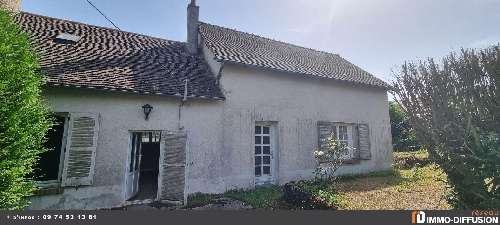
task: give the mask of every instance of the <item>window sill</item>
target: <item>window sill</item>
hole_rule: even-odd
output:
[[[42,188],[35,190],[34,195],[35,196],[39,196],[52,195],[61,194],[65,191],[64,190],[62,187],[50,187],[52,188],[46,187],[48,188]]]
[[[359,159],[349,159],[344,161],[343,161],[342,165],[351,165],[360,164],[361,160]]]
[[[64,187],[63,189],[60,185],[60,182],[56,181],[38,181],[40,182],[36,182],[36,187],[37,185],[38,189],[34,191],[34,196],[38,196],[51,195],[62,194],[64,191]]]

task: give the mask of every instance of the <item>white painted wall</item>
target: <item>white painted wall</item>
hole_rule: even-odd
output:
[[[106,208],[120,205],[125,201],[124,196],[125,175],[128,164],[130,131],[139,130],[177,130],[179,122],[178,117],[180,98],[152,96],[142,96],[127,94],[97,92],[92,90],[50,89],[43,94],[53,112],[90,112],[99,113],[101,117],[96,158],[94,181],[92,186],[65,189],[63,194],[57,195],[38,196],[31,198],[32,203],[30,209],[83,209]],[[219,151],[221,143],[221,136],[218,132],[221,123],[222,107],[223,102],[211,100],[189,100],[182,110],[181,126],[185,127],[188,134],[188,147],[190,151],[188,157],[193,161],[189,164],[194,169],[189,169],[191,177],[205,176],[206,172],[206,165],[212,162],[213,158],[220,158]],[[147,122],[141,108],[143,104],[151,104],[154,108]]]
[[[253,131],[255,121],[272,121],[276,123],[278,132],[277,182],[282,184],[292,180],[311,178],[316,163],[311,152],[317,147],[318,138],[316,122],[321,121],[332,121],[361,123],[369,123],[372,159],[355,165],[348,165],[341,168],[341,173],[361,173],[389,169],[392,162],[392,151],[387,97],[385,90],[327,80],[312,79],[297,75],[259,70],[230,64],[225,64],[221,82],[227,101],[199,100],[189,100],[182,110],[181,124],[188,133],[188,175],[187,188],[188,192],[220,193],[233,188],[249,188],[254,186],[254,166]],[[179,98],[110,93],[87,90],[61,89],[49,89],[43,94],[54,112],[92,112],[99,113],[101,117],[95,169],[94,185],[88,187],[68,188],[60,195],[37,196],[32,198],[31,209],[66,209],[73,208],[84,209],[105,208],[121,205],[124,201],[125,173],[128,165],[129,147],[129,132],[136,130],[177,130],[179,122],[178,117]],[[141,106],[148,103],[154,107],[149,120],[145,121]],[[215,67],[220,65],[212,60],[210,64]]]
[[[387,96],[386,91],[382,89],[328,80],[313,79],[298,75],[254,69],[232,64],[225,64],[221,82],[226,97],[223,113],[223,141],[224,161],[235,162],[228,164],[221,164],[220,168],[216,169],[218,176],[207,176],[206,178],[192,179],[190,191],[208,192],[204,184],[217,187],[213,192],[222,192],[228,189],[252,187],[254,183],[254,166],[253,131],[255,121],[273,121],[278,123],[278,137],[279,147],[278,152],[277,179],[278,183],[282,184],[292,180],[311,178],[316,163],[312,154],[318,143],[317,121],[330,121],[369,124],[372,160],[363,160],[358,164],[344,166],[340,169],[339,174],[352,174],[391,169],[392,160],[392,148]]]

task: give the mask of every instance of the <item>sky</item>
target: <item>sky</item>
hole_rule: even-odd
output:
[[[500,0],[251,0],[198,0],[201,21],[221,26],[227,27],[302,46],[338,54],[348,60],[385,81],[392,81],[392,71],[397,71],[400,65],[407,61],[421,60],[430,57],[438,59],[446,55],[451,51],[458,51],[462,48],[483,48],[500,42]],[[91,0],[94,4],[110,18],[120,29],[176,41],[186,41],[186,8],[189,0]],[[22,0],[22,11],[101,26],[112,27],[103,17],[84,0]]]

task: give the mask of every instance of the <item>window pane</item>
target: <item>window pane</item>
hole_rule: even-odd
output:
[[[268,127],[263,127],[263,134],[269,134],[270,132],[270,128]]]
[[[347,127],[345,126],[339,126],[339,140],[346,140],[348,139],[347,132]]]
[[[255,134],[261,134],[261,126],[255,126]]]
[[[263,166],[263,174],[267,174],[266,175],[270,174],[270,166]]]
[[[270,144],[270,137],[268,136],[263,136],[263,144]]]
[[[140,153],[141,143],[140,141],[137,141],[135,146],[135,150],[134,155],[135,153],[134,168],[136,170],[138,170],[139,166],[139,161]],[[144,140],[144,137],[141,137],[139,133],[139,140],[141,139]],[[146,133],[142,134],[142,135],[146,135],[144,134]],[[149,137],[148,138],[149,140]]]
[[[270,164],[270,156],[264,156],[263,159],[263,164]]]
[[[256,176],[260,176],[261,174],[261,167],[259,166],[257,167],[255,167],[255,174]]]
[[[140,140],[144,143],[148,143],[150,139],[149,140],[149,135],[150,133],[145,132],[143,133],[142,134],[142,140]]]
[[[134,157],[137,144],[136,145],[138,138],[136,134],[133,134],[132,137],[132,146],[130,158],[129,172],[132,172],[134,168],[135,157]]]
[[[44,145],[49,151],[42,153],[40,156],[37,167],[35,169],[35,179],[41,181],[54,180],[58,179],[59,172],[59,168],[61,152],[64,129],[65,117],[55,116],[55,125],[48,131]]]
[[[261,146],[255,146],[255,154],[261,154]]]
[[[270,154],[270,146],[263,146],[263,154]]]
[[[141,155],[140,150],[140,143],[138,143],[138,145],[136,149],[135,158],[135,170],[138,170],[139,169],[139,165],[140,153]]]
[[[260,156],[256,156],[255,159],[255,164],[256,166],[261,165],[261,157]]]
[[[261,137],[259,136],[255,136],[255,144],[261,144]]]

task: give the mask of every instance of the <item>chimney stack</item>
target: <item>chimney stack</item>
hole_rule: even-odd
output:
[[[198,36],[199,14],[199,8],[196,4],[196,0],[191,0],[191,1],[187,8],[187,45],[188,51],[192,54],[198,54]]]
[[[17,13],[20,11],[21,5],[21,0],[0,0],[0,8],[1,8],[8,11],[12,12]]]

